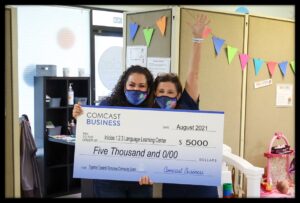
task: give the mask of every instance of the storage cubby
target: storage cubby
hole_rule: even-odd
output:
[[[49,168],[47,169],[49,178],[47,180],[47,186],[48,184],[47,190],[47,194],[49,194],[49,196],[57,194],[64,194],[67,190],[68,184],[67,167],[65,166],[66,167]]]
[[[68,105],[68,87],[71,82],[74,93],[74,97],[83,97],[87,98],[87,104],[91,104],[90,93],[90,77],[35,77],[34,81],[35,121],[35,127],[34,131],[36,144],[39,150],[43,152],[40,158],[42,161],[40,162],[39,171],[41,178],[41,189],[44,197],[53,197],[61,195],[71,194],[75,192],[79,192],[81,188],[81,179],[73,179],[73,172],[74,154],[75,148],[74,143],[69,143],[54,139],[48,136],[49,131],[46,127],[46,122],[51,121],[55,127],[61,126],[61,135],[69,135],[68,124],[73,119],[72,115],[73,105]],[[52,98],[60,98],[60,103],[57,105],[49,104],[46,99],[46,95]]]

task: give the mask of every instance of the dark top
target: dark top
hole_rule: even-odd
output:
[[[196,103],[187,92],[185,88],[182,94],[177,103],[176,109],[180,109],[195,110],[199,110],[199,96]]]
[[[138,184],[138,180],[136,181],[130,181],[108,180],[104,180],[100,179],[102,180],[93,180],[93,190],[95,197],[108,198],[112,197],[121,198],[127,197],[140,198],[150,198],[152,197],[153,189],[152,185],[145,185],[141,186]],[[105,99],[100,102],[99,106],[114,106],[107,101],[107,99]],[[144,107],[140,105],[139,105],[136,107]]]
[[[217,187],[215,186],[192,185],[184,184],[176,184],[164,183],[163,185],[163,189],[162,194],[163,198],[218,198],[218,194]],[[180,98],[177,103],[176,109],[198,110],[199,110],[199,96],[196,102],[192,99],[186,90],[185,88]]]

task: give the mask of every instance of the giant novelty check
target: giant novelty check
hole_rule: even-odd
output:
[[[217,186],[221,184],[221,172],[223,139],[224,119],[224,112],[208,111],[167,110],[142,108],[83,106],[83,115],[79,116],[77,122],[73,178],[134,181],[138,181],[140,177],[147,175],[155,183],[168,183]]]

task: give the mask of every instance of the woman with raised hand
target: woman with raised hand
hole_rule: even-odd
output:
[[[154,95],[154,101],[153,108],[172,109],[180,109],[199,110],[199,88],[198,88],[200,64],[201,46],[203,39],[203,32],[205,27],[209,22],[207,16],[203,15],[200,16],[196,16],[195,22],[191,26],[193,36],[192,43],[193,41],[191,59],[184,90],[177,75],[172,73],[167,73],[159,74],[155,79],[152,92]],[[163,185],[162,198],[218,198],[217,186],[190,185],[184,184],[168,184],[164,183]],[[147,176],[140,177],[139,183],[142,185],[146,184],[153,185],[151,178]]]

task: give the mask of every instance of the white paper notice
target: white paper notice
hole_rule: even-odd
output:
[[[277,84],[276,91],[276,106],[284,107],[288,107],[292,106],[293,94],[293,85],[291,84]]]
[[[254,87],[257,88],[259,88],[267,86],[272,84],[272,79],[268,79],[266,80],[258,81],[254,83]]]
[[[127,46],[126,61],[126,66],[127,68],[131,66],[132,65],[139,65],[145,67],[146,67],[147,63],[147,47],[145,46]]]
[[[170,58],[152,57],[148,57],[147,62],[147,67],[152,73],[155,78],[159,72],[160,73],[164,72],[169,73],[170,71],[170,62],[171,62]]]

